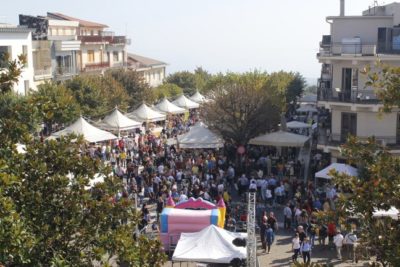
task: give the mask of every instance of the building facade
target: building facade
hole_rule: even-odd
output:
[[[166,68],[167,64],[163,62],[153,59],[130,53],[128,55],[128,68],[137,72],[141,74],[146,82],[152,87],[158,86],[162,84],[165,78],[166,74]]]
[[[39,83],[50,79],[59,81],[68,79],[80,73],[101,73],[110,68],[119,68],[126,67],[127,61],[126,45],[129,44],[129,40],[124,36],[115,36],[114,33],[105,31],[107,25],[75,18],[58,13],[52,13],[48,12],[46,16],[34,16],[20,15],[19,18],[20,25],[26,26],[32,29],[33,49],[33,55],[35,74],[35,82]]]
[[[14,90],[19,94],[26,95],[30,89],[36,90],[33,77],[34,77],[33,63],[32,52],[32,37],[31,32],[28,28],[24,27],[14,26],[6,24],[0,24],[0,67],[5,67],[7,63],[6,64],[5,55],[7,54],[10,60],[17,60],[19,55],[25,54],[26,58],[26,63],[19,78],[18,82],[14,84]]]
[[[316,57],[322,65],[318,88],[318,106],[325,108],[329,111],[326,136],[321,136],[318,147],[332,156],[332,161],[336,161],[341,158],[339,145],[345,142],[349,134],[364,140],[371,136],[375,137],[377,141],[390,147],[393,153],[400,153],[396,148],[400,143],[400,119],[398,109],[394,109],[391,113],[383,114],[379,112],[382,105],[377,98],[374,88],[366,86],[367,75],[362,72],[367,65],[371,66],[373,70],[377,60],[395,66],[400,66],[400,30],[398,26],[400,22],[400,4],[396,3],[370,8],[358,16],[344,16],[344,0],[341,0],[341,15],[327,17],[326,21],[330,24],[330,35],[324,35],[320,44],[320,51]]]

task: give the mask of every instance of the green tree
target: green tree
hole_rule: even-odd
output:
[[[383,147],[377,144],[372,137],[366,142],[361,142],[352,136],[342,148],[343,154],[348,160],[351,163],[357,164],[359,168],[359,177],[350,177],[346,175],[334,173],[334,182],[341,188],[343,192],[350,192],[341,195],[336,206],[339,207],[339,214],[343,214],[340,219],[344,220],[350,217],[357,217],[360,224],[362,245],[371,247],[373,251],[377,253],[379,261],[385,266],[400,266],[400,245],[398,241],[400,237],[400,221],[387,218],[377,219],[373,217],[373,212],[379,209],[386,210],[393,206],[400,209],[400,190],[399,186],[400,182],[400,159],[392,155]]]
[[[305,81],[303,77],[298,73],[279,71],[281,72],[275,72],[270,74],[265,86],[265,90],[270,94],[275,95],[281,102],[281,111],[285,112],[296,105],[297,97],[301,96],[303,89],[305,85]]]
[[[368,80],[365,86],[371,86],[375,88],[375,92],[378,98],[382,102],[383,106],[382,111],[387,112],[391,112],[393,107],[400,107],[400,68],[392,65],[382,63],[378,61],[372,70],[369,65],[363,70],[362,74],[367,75]]]
[[[149,102],[154,101],[152,91],[149,85],[145,81],[143,77],[138,73],[134,71],[128,70],[127,71],[123,70],[116,70],[105,73],[110,75],[113,79],[120,83],[125,90],[129,96],[128,103],[130,107],[134,107],[143,102]]]
[[[1,137],[0,148],[6,148],[20,142],[23,136],[27,134],[34,134],[40,130],[39,126],[40,118],[37,107],[31,105],[27,96],[22,96],[12,92],[7,92],[9,93],[0,94],[0,129]]]
[[[279,103],[275,102],[273,98],[262,89],[268,77],[266,73],[254,72],[241,74],[229,73],[225,75],[219,74],[213,80],[212,96],[212,101],[205,103],[203,107],[203,111],[206,123],[212,128],[219,132],[225,140],[238,144],[246,144],[251,138],[276,128],[280,119],[280,110]]]
[[[67,89],[63,84],[49,83],[48,82],[39,86],[37,91],[33,92],[30,96],[30,100],[38,109],[41,117],[43,121],[47,126],[50,134],[52,131],[52,126],[54,123],[61,124],[67,124],[73,121],[79,117],[80,112],[80,108],[70,90]]]
[[[205,92],[205,91],[207,84],[213,76],[208,72],[201,67],[197,67],[194,71],[195,81],[195,85],[194,89],[195,89],[201,92]],[[187,93],[190,95],[194,94],[195,92],[194,90]]]
[[[164,84],[152,89],[154,94],[154,98],[155,100],[159,100],[165,97],[170,98],[172,97],[173,98],[178,96],[182,94],[183,92],[182,88],[181,88],[175,84],[164,83]]]
[[[192,73],[188,71],[179,71],[181,72],[176,72],[168,76],[165,81],[167,83],[174,84],[178,86],[183,89],[184,94],[188,94],[189,95],[193,94],[196,90],[196,79],[195,74]]]
[[[3,93],[10,92],[12,89],[15,83],[18,83],[19,78],[26,63],[26,56],[24,55],[19,55],[17,59],[13,60],[11,60],[9,54],[7,53],[3,53],[5,54],[0,54],[0,92]]]
[[[101,77],[95,76],[78,76],[71,80],[65,82],[65,87],[71,91],[75,99],[78,103],[83,114],[87,116],[96,118],[104,116],[108,112],[112,110],[115,106],[119,106],[121,109],[126,110],[128,106],[129,97],[123,86],[109,75],[107,74]]]

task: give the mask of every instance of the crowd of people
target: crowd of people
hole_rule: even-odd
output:
[[[303,159],[297,157],[299,152],[295,147],[278,152],[275,148],[251,146],[246,148],[246,156],[239,158],[233,145],[227,144],[223,149],[183,150],[171,141],[176,135],[186,132],[197,120],[191,117],[185,122],[180,117],[170,119],[170,123],[158,136],[149,131],[130,133],[124,138],[88,148],[89,155],[108,162],[112,166],[114,175],[125,182],[116,198],[134,198],[142,208],[142,220],[139,228],[144,229],[153,222],[154,230],[169,195],[178,203],[191,197],[203,199],[217,203],[220,198],[224,199],[227,207],[226,228],[232,231],[244,231],[247,217],[246,202],[246,192],[250,190],[257,192],[257,219],[262,247],[266,253],[270,253],[277,231],[291,231],[296,234],[293,239],[293,262],[301,255],[305,262],[310,262],[311,253],[317,238],[323,246],[328,237],[328,244],[338,248],[338,257],[341,258],[341,245],[335,222],[321,223],[314,213],[319,210],[329,211],[335,209],[335,200],[337,196],[337,188],[327,183],[317,188],[313,182],[306,183],[304,179],[305,164]],[[279,229],[279,223],[273,212],[283,212],[283,229]],[[150,215],[149,208],[154,205],[157,215],[154,221]],[[317,156],[314,160],[321,162]]]

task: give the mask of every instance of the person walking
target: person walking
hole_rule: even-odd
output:
[[[298,255],[300,251],[300,240],[299,235],[300,234],[296,233],[294,238],[292,240],[292,250],[294,254],[293,253],[292,260],[293,262],[297,262]]]
[[[290,229],[291,225],[292,215],[292,211],[290,207],[290,205],[288,202],[287,204],[283,211],[284,217],[284,228],[286,229]]]
[[[343,236],[340,231],[341,230],[337,230],[336,235],[334,237],[333,242],[335,245],[337,253],[337,257],[340,261],[342,258],[341,251],[343,244],[344,237]]]
[[[306,237],[302,243],[300,249],[301,254],[302,252],[303,261],[304,263],[309,264],[311,260],[311,245],[310,241],[308,237]]]
[[[274,236],[274,231],[272,229],[271,225],[267,224],[267,228],[265,234],[265,239],[267,250],[268,255],[270,252],[271,246],[274,241],[275,235]]]

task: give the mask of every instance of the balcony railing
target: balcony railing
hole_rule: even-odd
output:
[[[377,48],[376,44],[361,43],[349,44],[337,43],[333,43],[329,45],[326,45],[328,44],[322,45],[321,44],[320,51],[317,56],[340,56],[344,55],[363,56],[371,56],[376,55],[376,48]]]
[[[127,40],[126,36],[106,36],[98,35],[96,36],[79,36],[78,39],[79,40],[83,43],[99,43],[118,44],[127,44],[128,42],[128,38]]]
[[[36,80],[47,79],[52,77],[52,69],[50,68],[46,69],[34,69],[34,79]]]
[[[110,63],[108,62],[104,62],[100,63],[87,63],[83,69],[83,71],[92,71],[101,69],[108,68],[110,67]]]
[[[72,67],[57,67],[55,72],[56,76],[69,76],[77,74],[77,72],[76,68]]]
[[[354,88],[350,91],[338,92],[334,89],[330,88],[320,88],[318,91],[318,101],[339,102],[348,103],[371,104],[377,104],[381,102],[377,97],[373,89],[360,89]]]

